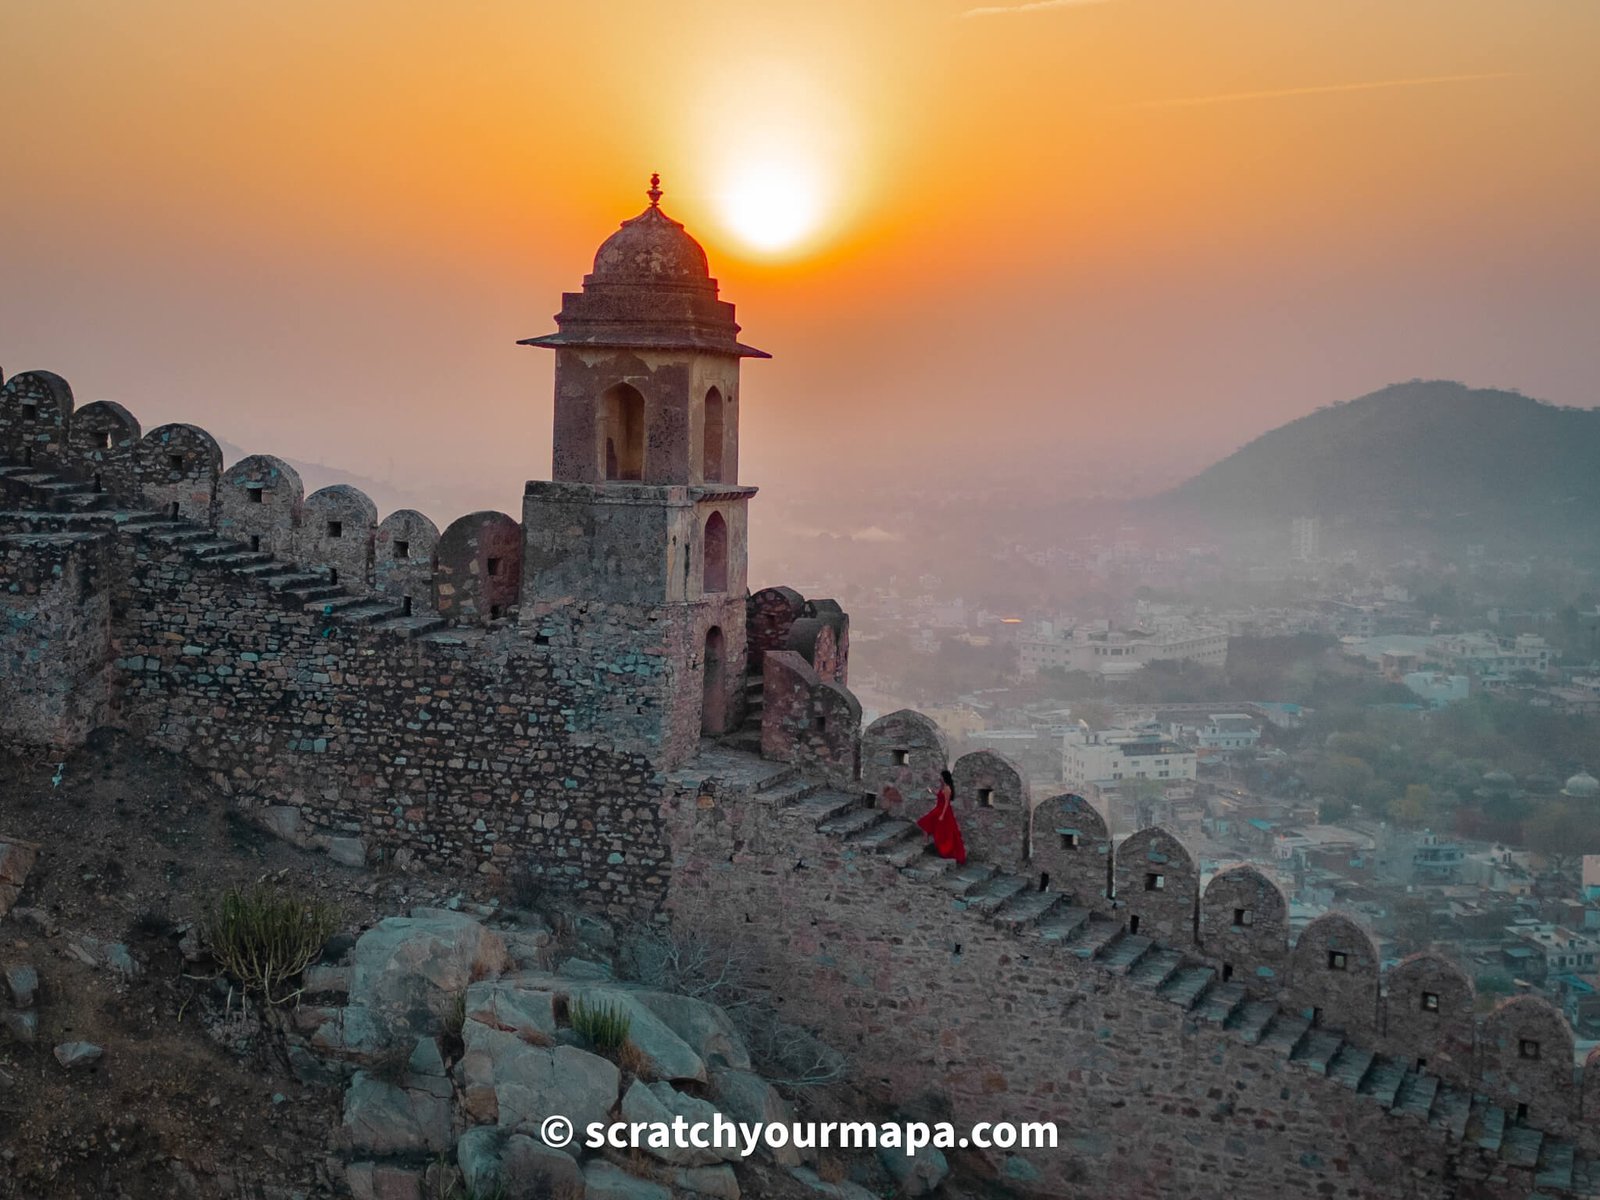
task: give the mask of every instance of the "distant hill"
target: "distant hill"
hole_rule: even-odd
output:
[[[1286,532],[1291,517],[1318,516],[1332,527],[1407,535],[1431,534],[1446,542],[1519,540],[1558,549],[1567,544],[1580,557],[1591,557],[1600,543],[1600,411],[1555,407],[1513,392],[1472,388],[1450,381],[1412,381],[1322,409],[1265,434],[1153,502],[1158,510],[1257,533],[1270,527]]]

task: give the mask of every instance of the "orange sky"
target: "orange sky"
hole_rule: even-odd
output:
[[[975,0],[814,0],[805,6],[716,0],[438,3],[13,0],[1,9],[0,365],[60,370],[83,401],[119,399],[146,423],[190,419],[241,445],[471,492],[514,510],[522,480],[548,474],[550,357],[512,343],[550,330],[561,290],[577,287],[600,240],[641,206],[648,172],[663,172],[667,209],[701,238],[752,342],[777,356],[746,367],[744,477],[790,489],[821,472],[972,481],[1024,471],[1135,481],[1221,454],[1273,424],[1398,379],[1440,375],[1590,406],[1600,359],[1600,3],[1581,0],[1084,0],[967,15]],[[816,229],[787,255],[759,255],[731,229],[721,197],[750,164],[777,163],[816,211]]]

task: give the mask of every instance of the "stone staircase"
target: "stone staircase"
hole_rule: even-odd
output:
[[[1253,997],[1239,981],[1223,981],[1216,970],[1193,956],[1133,933],[1103,914],[1074,904],[1067,893],[1040,890],[1037,881],[973,860],[962,866],[937,856],[915,823],[876,809],[874,797],[848,793],[805,778],[793,767],[782,767],[757,787],[756,800],[786,809],[861,853],[880,855],[907,877],[942,889],[980,919],[1067,951],[1175,1006],[1195,1020],[1279,1055],[1290,1069],[1321,1076],[1404,1119],[1426,1123],[1458,1142],[1474,1144],[1512,1166],[1534,1171],[1536,1187],[1574,1196],[1600,1198],[1600,1164],[1583,1156],[1571,1142],[1519,1122],[1494,1101],[1346,1039],[1340,1031],[1318,1027],[1273,1000]]]
[[[35,468],[0,461],[0,482],[10,490],[20,490],[38,511],[64,515],[68,529],[112,529],[179,551],[202,565],[233,573],[265,586],[290,604],[296,604],[340,623],[368,626],[409,638],[429,638],[448,629],[441,617],[406,615],[403,606],[372,595],[356,593],[328,581],[327,575],[217,535],[210,527],[187,519],[144,510],[120,508],[108,494],[95,490],[92,484],[67,478]]]

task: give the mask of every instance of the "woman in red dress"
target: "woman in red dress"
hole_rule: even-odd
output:
[[[935,806],[915,823],[933,839],[935,849],[941,857],[954,859],[959,866],[966,863],[966,851],[953,806],[954,791],[953,776],[949,770],[942,770],[941,775],[941,784],[937,792]]]

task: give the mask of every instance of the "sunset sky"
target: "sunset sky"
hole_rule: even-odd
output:
[[[1401,379],[1444,376],[1588,407],[1600,399],[1600,4],[1592,0],[1044,0],[1034,3],[898,0],[387,3],[11,0],[0,9],[0,362],[8,373],[43,366],[68,376],[80,401],[120,399],[146,424],[191,419],[232,442],[515,507],[523,479],[548,476],[551,356],[513,343],[551,330],[562,290],[577,288],[601,239],[642,208],[649,172],[662,172],[666,209],[700,239],[750,341],[775,357],[745,366],[743,477],[782,490],[836,469],[849,478],[1158,477],[1200,466],[1274,424]]]

